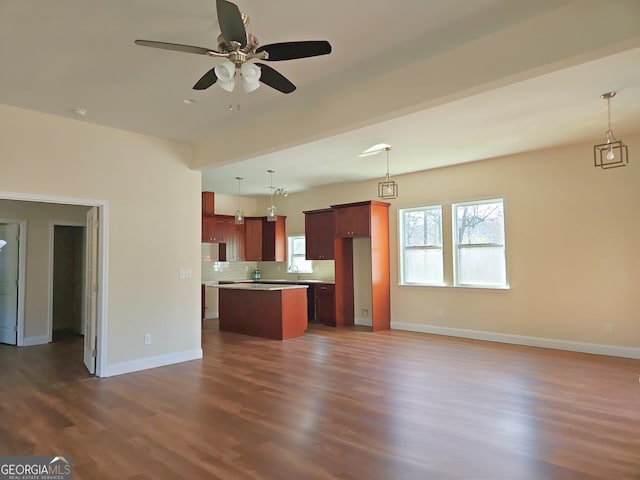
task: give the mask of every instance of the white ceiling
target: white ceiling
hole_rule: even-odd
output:
[[[0,0],[0,103],[165,138],[196,144],[225,129],[241,129],[255,118],[263,118],[354,85],[496,31],[576,2],[565,0],[327,0],[321,2],[237,0],[238,7],[252,18],[248,29],[263,44],[295,40],[330,40],[334,52],[327,56],[270,64],[299,87],[295,93],[286,96],[264,85],[254,93],[225,92],[216,86],[198,93],[190,88],[216,61],[207,57],[135,46],[137,38],[215,48],[218,31],[214,0],[57,0]],[[275,169],[274,184],[293,192],[324,184],[384,176],[384,155],[358,159],[357,154],[376,142],[391,143],[390,166],[392,175],[570,143],[600,141],[606,128],[606,103],[597,96],[612,89],[619,92],[612,105],[615,133],[640,132],[640,48],[632,44],[616,53],[540,75],[423,110],[312,142],[203,171],[203,189],[232,194],[237,192],[236,176],[243,176],[243,194],[268,194],[268,168]],[[78,117],[73,110],[78,107],[88,110],[86,117]],[[197,100],[195,104],[184,104],[186,98]]]

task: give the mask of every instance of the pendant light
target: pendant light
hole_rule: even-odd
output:
[[[241,181],[244,177],[235,177],[238,182],[238,208],[235,213],[235,219],[234,221],[236,225],[239,225],[244,224],[244,213],[241,208],[240,205],[241,201],[240,197],[241,187]]]
[[[270,205],[267,209],[267,221],[271,222],[276,221],[277,210],[274,204],[273,195],[274,191],[273,182],[273,174],[275,171],[270,169],[266,171],[270,174],[270,187],[269,185],[270,193]]]
[[[382,199],[393,199],[397,198],[398,194],[398,187],[396,183],[390,179],[389,166],[389,153],[391,149],[391,146],[387,146],[383,149],[386,153],[386,163],[387,167],[385,179],[384,181],[378,183],[378,197]]]
[[[623,142],[616,139],[611,128],[611,108],[610,104],[611,100],[616,94],[616,92],[609,92],[601,95],[601,98],[607,100],[608,124],[608,129],[605,134],[605,143],[594,146],[594,166],[604,169],[626,166],[628,163],[628,151],[627,147]]]

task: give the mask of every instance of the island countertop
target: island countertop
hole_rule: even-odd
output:
[[[207,285],[207,286],[215,288],[223,289],[246,290],[274,291],[275,290],[302,289],[308,288],[308,285],[296,284],[278,284],[256,283],[233,283],[229,284]]]

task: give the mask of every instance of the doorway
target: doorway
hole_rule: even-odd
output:
[[[51,304],[51,329],[50,333],[52,341],[65,339],[71,336],[84,334],[83,309],[84,294],[83,294],[85,229],[83,225],[55,224],[51,226],[53,231],[53,241],[51,246],[53,253],[52,281]]]
[[[18,336],[19,276],[19,260],[20,244],[19,240],[20,232],[20,224],[16,223],[0,223],[0,343],[16,345]]]
[[[0,200],[9,200],[15,203],[73,205],[88,207],[92,215],[92,260],[94,267],[92,271],[91,308],[92,329],[90,350],[85,352],[85,364],[91,373],[99,377],[106,376],[106,366],[108,307],[108,274],[109,204],[103,200],[97,200],[27,194],[0,191]],[[52,340],[51,335],[53,326],[52,313],[52,291],[53,251],[50,251],[49,262],[42,262],[48,254],[39,257],[41,261],[35,263],[36,269],[44,267],[45,272],[27,277],[39,287],[45,278],[50,292],[43,295],[45,312],[39,317],[47,323],[48,330],[39,330],[46,335],[31,334],[25,337],[25,296],[26,289],[25,280],[26,276],[21,274],[19,279],[18,322],[17,346],[28,346],[46,344]],[[24,247],[20,249],[20,272],[26,272],[25,259],[27,249],[32,247],[32,242],[26,242],[27,221],[20,221],[20,245]],[[53,238],[44,233],[48,245],[53,244]],[[26,219],[34,223],[40,218],[36,213],[33,219]],[[29,255],[31,259],[37,258],[39,254]],[[0,224],[8,221],[0,218]],[[87,363],[87,357],[92,361]],[[32,261],[30,269],[34,265]]]

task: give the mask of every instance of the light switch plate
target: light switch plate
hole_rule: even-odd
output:
[[[179,278],[182,279],[188,279],[192,278],[192,270],[190,269],[180,269],[179,272]]]

